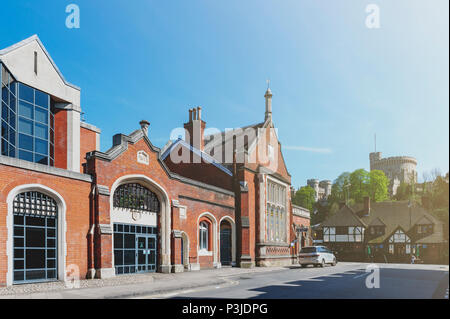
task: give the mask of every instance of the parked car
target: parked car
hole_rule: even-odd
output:
[[[306,267],[307,265],[311,265],[324,267],[326,263],[335,266],[337,263],[337,259],[333,252],[328,249],[327,247],[323,246],[309,246],[302,248],[299,254],[299,263],[302,267]]]

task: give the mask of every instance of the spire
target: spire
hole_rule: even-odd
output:
[[[265,98],[265,108],[266,106],[265,113],[265,120],[270,119],[271,121],[272,117],[272,93],[270,89],[270,80],[267,80],[267,89],[264,96]]]

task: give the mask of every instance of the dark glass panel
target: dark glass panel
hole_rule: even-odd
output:
[[[124,250],[124,265],[134,265],[135,263],[135,250]]]
[[[16,127],[16,117],[15,113],[10,110],[9,117],[9,124],[14,130]]]
[[[14,229],[14,236],[23,236],[24,234],[24,229],[23,227],[15,226]]]
[[[47,268],[56,268],[56,260],[54,259],[47,259]]]
[[[24,260],[14,260],[14,269],[15,269],[19,270],[24,269]]]
[[[37,154],[35,154],[35,158],[34,162],[37,163],[45,165],[48,165],[48,157],[43,155]]]
[[[3,87],[2,90],[2,99],[5,103],[9,104],[9,102],[8,98],[9,94],[8,94],[9,92],[7,88],[5,87]]]
[[[20,99],[27,101],[31,103],[34,103],[34,89],[28,86],[23,84],[24,83],[19,83],[19,95]]]
[[[14,146],[10,144],[9,147],[9,156],[11,157],[15,157],[16,155],[15,148]]]
[[[115,233],[114,236],[114,248],[123,248],[123,234],[117,233]]]
[[[49,130],[47,125],[43,125],[41,124],[35,123],[35,136],[43,139],[48,140],[48,136]]]
[[[45,249],[27,249],[26,252],[26,267],[27,269],[40,268],[45,268]]]
[[[19,148],[29,151],[33,151],[33,138],[30,136],[23,134],[19,134]]]
[[[123,250],[114,250],[114,256],[115,260],[114,261],[116,266],[120,266],[123,265]]]
[[[24,223],[24,218],[23,216],[19,216],[15,215],[14,218],[14,224],[17,225],[23,225]]]
[[[38,90],[35,90],[35,104],[45,108],[48,109],[49,105],[49,95],[46,94]]]
[[[14,258],[24,258],[24,249],[14,249]]]
[[[2,143],[1,150],[1,154],[5,156],[8,156],[8,146],[9,144],[5,141],[7,140],[1,139],[1,145]]]
[[[54,239],[47,239],[47,247],[52,248],[56,247],[56,240]]]
[[[26,246],[29,247],[45,247],[45,229],[43,228],[37,228],[27,227],[26,230]]]
[[[45,225],[45,218],[39,217],[26,216],[26,222],[28,226],[39,226],[44,227]]]
[[[50,258],[55,258],[56,256],[56,249],[48,249],[47,252],[47,257]]]
[[[46,277],[46,272],[43,270],[34,270],[30,271],[26,271],[26,280],[34,280],[45,279]]]
[[[22,238],[14,238],[14,247],[24,247],[24,239]]]
[[[15,145],[15,130],[13,128],[9,127],[9,142],[10,144]]]
[[[55,227],[56,225],[55,220],[56,222],[56,220],[52,218],[48,218],[47,221],[47,227]]]
[[[7,105],[3,102],[0,104],[2,104],[2,108],[1,113],[2,119],[8,122],[9,120],[9,109]]]
[[[56,270],[48,270],[47,273],[47,279],[55,279],[57,278],[56,274]]]
[[[24,279],[24,272],[22,271],[14,271],[14,281],[23,281]]]
[[[48,111],[43,109],[39,107],[35,107],[35,121],[40,122],[46,124],[48,124]]]
[[[8,136],[9,128],[8,124],[4,121],[2,119],[1,124],[1,136],[7,140],[7,141],[9,140]]]
[[[133,234],[125,234],[124,237],[124,248],[135,248],[135,235]]]
[[[19,117],[19,132],[28,134],[29,135],[33,135],[33,122],[29,120]]]
[[[24,101],[19,101],[19,112],[18,110],[19,115],[20,115],[29,119],[33,119],[34,117],[34,113],[33,109],[34,109],[33,105]]]
[[[19,159],[25,160],[28,161],[33,161],[33,154],[29,152],[25,151],[23,151],[19,150]]]
[[[48,155],[48,142],[44,140],[37,138],[35,138],[35,152],[45,155]]]
[[[56,237],[56,230],[54,229],[47,229],[47,236],[50,237]]]

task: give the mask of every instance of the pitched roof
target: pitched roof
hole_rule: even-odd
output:
[[[443,223],[429,213],[423,208],[419,206],[408,207],[408,201],[397,201],[393,202],[377,202],[371,203],[370,214],[359,217],[359,219],[363,224],[371,226],[384,224],[386,227],[384,235],[371,239],[370,243],[380,243],[385,241],[397,228],[401,227],[407,234],[411,232],[416,224],[426,220],[435,225],[435,229],[434,233],[415,242],[441,242],[445,241],[443,230]],[[355,219],[354,215],[364,212],[364,204],[356,204],[350,208],[345,206],[324,222],[323,225],[330,226],[355,226],[359,225],[358,220]],[[349,213],[351,211],[353,215]]]
[[[366,225],[354,212],[349,206],[345,205],[340,209],[340,210],[331,216],[321,224],[324,226],[337,227],[342,226],[361,226],[366,227]]]
[[[9,53],[27,45],[32,42],[35,41],[38,43],[42,50],[45,54],[55,70],[61,78],[64,83],[68,86],[80,91],[80,87],[68,82],[64,77],[63,75],[53,60],[41,41],[37,35],[35,34],[30,37],[19,42],[15,44],[1,50],[0,51],[0,60],[2,60],[1,57]]]

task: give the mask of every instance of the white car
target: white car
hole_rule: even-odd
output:
[[[299,263],[302,267],[306,267],[307,265],[311,265],[324,267],[326,263],[334,266],[338,263],[334,254],[324,246],[310,246],[302,248],[299,254]]]

